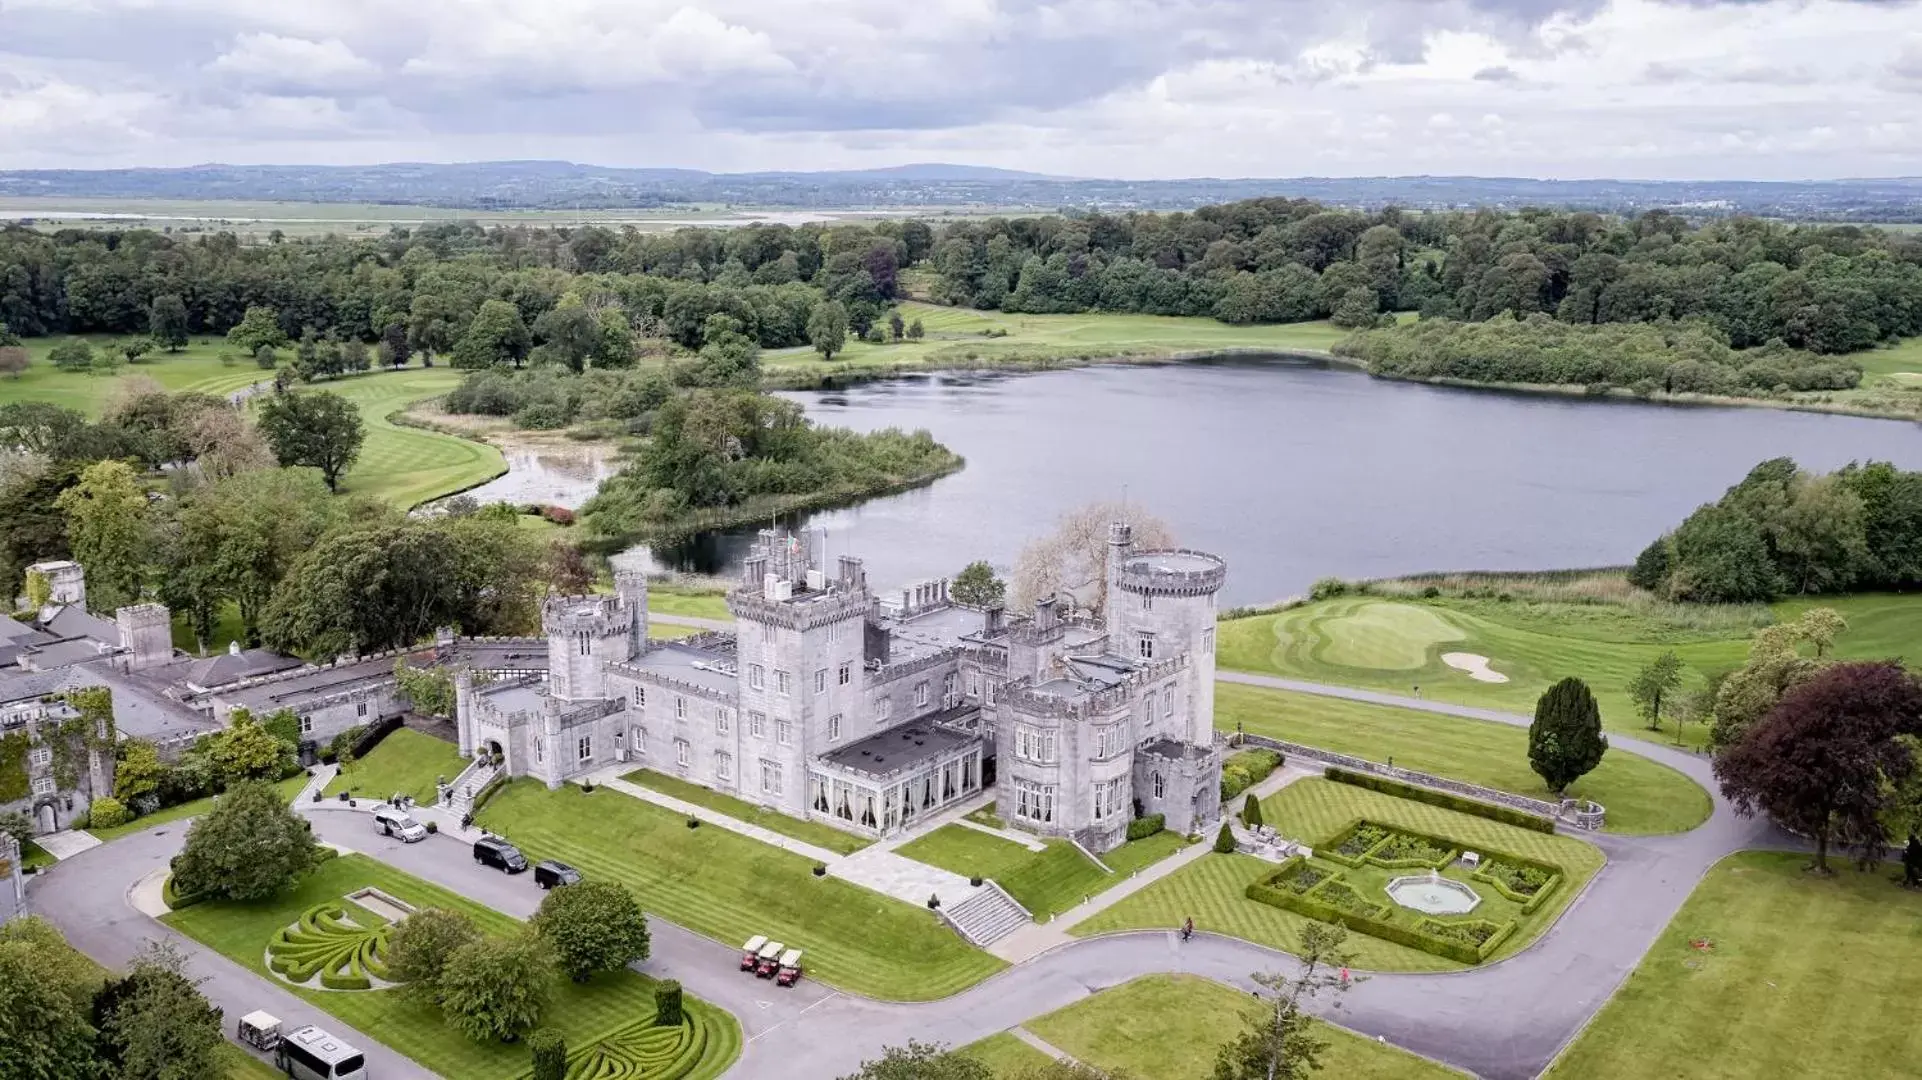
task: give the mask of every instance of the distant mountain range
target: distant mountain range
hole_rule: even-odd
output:
[[[925,163],[864,170],[721,173],[669,168],[615,168],[550,161],[511,161],[456,164],[399,163],[368,166],[265,166],[209,164],[184,168],[97,170],[20,170],[0,172],[0,197],[13,196],[388,203],[474,209],[654,208],[693,203],[807,209],[992,207],[1036,211],[1067,209],[1181,209],[1259,196],[1303,197],[1338,205],[1372,208],[1391,204],[1423,209],[1538,205],[1626,212],[1662,207],[1698,214],[1746,212],[1786,218],[1899,222],[1922,221],[1922,177],[1799,182],[1571,180],[1453,176],[1252,178],[1139,181],[1064,177],[968,165]]]

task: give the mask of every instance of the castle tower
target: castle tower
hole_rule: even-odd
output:
[[[648,614],[648,592],[645,572],[635,569],[617,569],[615,573],[616,594],[627,610],[630,618],[629,649],[628,659],[639,656],[644,650],[649,639]]]
[[[1215,555],[1184,549],[1128,553],[1114,560],[1109,570],[1112,583],[1107,612],[1109,646],[1112,651],[1147,663],[1188,653],[1189,660],[1187,728],[1178,737],[1204,747],[1212,742],[1215,659],[1216,596],[1225,579],[1225,562]]]
[[[173,657],[170,611],[167,607],[153,602],[118,608],[114,617],[119,631],[121,647],[127,651],[125,661],[128,671],[143,671],[168,663]]]
[[[81,564],[68,560],[56,560],[37,563],[27,567],[27,575],[39,574],[45,578],[49,587],[49,603],[59,605],[70,604],[85,607],[86,603],[85,571]]]
[[[1117,625],[1121,594],[1121,570],[1134,548],[1131,524],[1117,521],[1110,524],[1105,572],[1106,580],[1104,611],[1107,633],[1116,652],[1121,652],[1119,629]]]
[[[635,616],[621,596],[549,597],[542,605],[542,626],[548,640],[549,660],[548,691],[554,697],[568,702],[598,699],[606,697],[605,664],[634,658]]]

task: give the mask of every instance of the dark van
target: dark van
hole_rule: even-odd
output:
[[[545,860],[533,865],[534,881],[542,890],[550,890],[555,887],[576,884],[582,880],[582,874],[576,869],[564,863],[554,860]]]
[[[503,839],[489,836],[478,839],[473,846],[473,857],[477,863],[494,867],[510,874],[519,873],[528,869],[528,862],[517,848]]]

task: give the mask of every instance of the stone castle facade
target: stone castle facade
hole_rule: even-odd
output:
[[[546,671],[483,683],[464,672],[456,678],[461,751],[499,755],[508,774],[538,777],[552,786],[614,764],[651,768],[802,818],[820,820],[866,835],[891,835],[992,785],[1004,821],[1041,835],[1073,837],[1094,851],[1116,847],[1137,814],[1164,814],[1168,828],[1188,832],[1219,816],[1220,753],[1213,730],[1215,599],[1226,575],[1222,559],[1199,551],[1136,551],[1128,526],[1116,524],[1109,537],[1105,615],[1098,620],[1064,614],[1052,599],[1024,618],[954,604],[942,580],[883,596],[869,588],[861,559],[845,556],[827,567],[819,537],[763,532],[728,600],[736,630],[675,641],[649,641],[645,577],[623,571],[611,596],[550,598],[543,607]]]

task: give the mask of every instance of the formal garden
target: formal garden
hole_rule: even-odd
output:
[[[1598,849],[1580,840],[1328,779],[1300,779],[1260,803],[1260,820],[1284,837],[1309,845],[1314,855],[1279,863],[1244,853],[1210,853],[1069,929],[1076,937],[1125,930],[1177,927],[1192,916],[1198,929],[1298,952],[1303,930],[1329,920],[1349,926],[1358,967],[1386,971],[1432,971],[1456,969],[1514,954],[1549,928],[1605,861]],[[1460,914],[1431,914],[1395,903],[1387,890],[1397,878],[1429,879],[1430,873],[1474,895],[1473,909]],[[1463,853],[1480,855],[1477,867],[1462,865]]]

